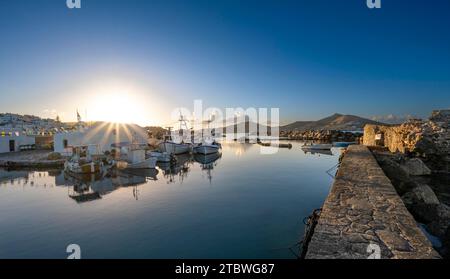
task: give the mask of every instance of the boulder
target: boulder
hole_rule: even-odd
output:
[[[427,156],[438,153],[437,152],[437,148],[435,143],[429,138],[423,137],[415,143],[413,150],[415,152],[421,155],[422,156]]]
[[[438,219],[437,207],[440,205],[440,202],[433,191],[429,186],[424,184],[420,184],[419,186],[415,187],[412,191],[408,192],[401,197],[405,205],[415,218],[424,223],[428,224]]]
[[[428,225],[430,232],[437,236],[441,238],[444,238],[448,229],[449,229],[450,221],[450,207],[444,204],[439,204],[435,209],[434,211],[436,216],[435,217],[433,221],[429,224]]]
[[[396,190],[399,195],[403,195],[409,192],[412,192],[412,190],[420,185],[419,183],[413,180],[407,180],[405,181],[401,181],[397,183],[392,182]]]
[[[402,165],[401,163],[401,167],[408,175],[415,176],[420,176],[429,175],[431,174],[431,170],[423,163],[423,161],[418,158],[414,158],[410,159],[407,159]]]
[[[431,187],[425,184],[421,184],[417,187],[415,187],[412,191],[412,193],[414,193],[416,200],[416,202],[433,205],[437,205],[441,203],[431,188]]]
[[[392,181],[394,185],[398,184],[403,181],[408,181],[409,179],[409,174],[405,170],[401,168],[400,164],[395,161],[392,159],[386,156],[377,156],[377,158],[378,162],[388,178]]]

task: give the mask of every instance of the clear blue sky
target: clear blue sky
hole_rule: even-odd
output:
[[[53,109],[63,116],[63,120],[74,120],[74,109],[86,107],[90,97],[109,84],[130,88],[140,92],[144,106],[154,111],[152,124],[163,123],[170,110],[177,106],[192,107],[193,99],[204,99],[205,105],[221,107],[280,107],[282,122],[320,118],[336,112],[358,115],[368,117],[387,114],[427,116],[433,108],[450,108],[450,0],[382,0],[382,9],[372,11],[366,7],[366,0],[251,1],[141,0],[82,0],[82,9],[68,10],[64,0],[0,0],[0,111],[6,111],[42,115]]]

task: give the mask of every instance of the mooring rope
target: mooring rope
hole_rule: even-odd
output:
[[[336,175],[337,174],[333,174],[330,172],[338,168],[340,164],[340,162],[338,162],[338,163],[328,170],[326,172],[328,175],[334,179]]]
[[[302,259],[304,259],[306,255],[307,249],[316,225],[320,216],[322,210],[320,207],[319,209],[315,209],[310,216],[308,216],[303,219],[303,223],[305,224],[305,231],[303,240],[298,243],[301,244],[301,253],[299,257],[297,258]]]

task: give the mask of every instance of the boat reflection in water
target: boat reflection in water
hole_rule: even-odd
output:
[[[68,182],[74,186],[69,187],[69,197],[76,201],[78,203],[82,203],[97,200],[119,188],[128,187],[133,187],[133,197],[137,200],[139,195],[138,186],[145,184],[149,181],[157,179],[158,170],[154,169],[139,169],[134,170],[128,169],[126,170],[116,170],[105,176],[100,176],[93,174],[74,177],[63,173],[65,184],[66,186]]]
[[[124,169],[122,170],[116,169],[105,175],[94,174],[74,175],[63,172],[58,175],[59,185],[63,185],[68,187],[69,197],[79,203],[83,203],[98,200],[104,196],[120,188],[127,187],[133,187],[133,197],[137,200],[139,196],[139,186],[145,185],[150,181],[158,180],[158,175],[160,171],[157,169]],[[183,180],[188,176],[192,166],[196,163],[199,163],[201,171],[206,171],[207,177],[211,184],[212,177],[211,172],[216,165],[218,160],[221,156],[221,152],[220,153],[205,155],[200,154],[192,155],[188,154],[176,155],[176,163],[167,163],[161,162],[157,164],[162,173],[164,178],[168,184],[179,182],[183,184]]]
[[[214,153],[212,154],[205,155],[201,154],[195,154],[194,156],[194,160],[200,164],[201,166],[202,171],[206,171],[207,177],[211,184],[212,178],[211,172],[217,164],[218,160],[222,157],[222,153]]]
[[[341,148],[332,148],[333,156],[301,151],[302,142],[292,142],[293,149],[279,149],[276,154],[261,154],[267,147],[249,143],[232,142],[223,144],[222,154],[209,156],[177,155],[175,164],[158,164],[155,170],[108,171],[99,176],[89,176],[79,179],[66,175],[63,170],[0,171],[0,213],[1,227],[0,258],[58,258],[68,243],[81,243],[85,258],[99,259],[106,258],[226,258],[295,259],[289,247],[298,242],[298,238],[305,228],[302,222],[298,222],[300,214],[306,216],[322,205],[333,181],[327,171],[338,163]],[[238,235],[229,235],[236,230]]]
[[[318,156],[323,155],[333,156],[333,154],[331,150],[324,150],[316,149],[318,150],[312,149],[302,149],[305,154],[318,155]]]
[[[176,182],[178,177],[181,184],[185,178],[187,178],[190,168],[193,163],[192,156],[191,154],[182,154],[180,155],[175,155],[176,161],[175,163],[165,162],[158,162],[157,164],[158,168],[162,170],[165,179],[168,184]]]

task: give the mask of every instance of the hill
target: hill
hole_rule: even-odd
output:
[[[347,130],[349,131],[362,130],[366,124],[382,124],[382,123],[368,119],[352,115],[344,115],[336,113],[328,117],[315,121],[299,121],[280,127],[280,131],[296,131],[319,130]]]

